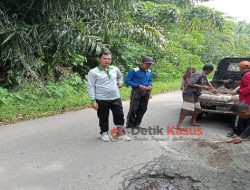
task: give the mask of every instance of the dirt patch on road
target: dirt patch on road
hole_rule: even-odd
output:
[[[232,159],[228,151],[226,150],[219,150],[217,151],[210,156],[209,155],[208,161],[209,165],[216,168],[221,169],[228,167],[229,167],[232,161]]]
[[[231,164],[232,160],[231,155],[230,157],[229,151],[225,149],[221,149],[218,144],[219,143],[216,143],[206,139],[195,139],[194,141],[198,146],[202,148],[209,147],[217,151],[215,152],[214,152],[209,156],[207,160],[208,160],[209,165],[215,168],[222,169],[227,167]]]
[[[209,147],[213,149],[218,149],[219,147],[217,143],[214,143],[208,140],[204,139],[196,139],[192,140],[196,143],[197,143],[198,146],[202,148],[205,147]]]

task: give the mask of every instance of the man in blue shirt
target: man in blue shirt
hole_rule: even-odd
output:
[[[140,127],[141,122],[143,117],[145,113],[146,112],[152,86],[152,74],[150,70],[151,64],[155,62],[153,58],[148,56],[144,56],[141,61],[141,65],[137,68],[131,69],[125,79],[125,84],[132,87],[131,93],[130,104],[130,108],[127,117],[127,121],[126,126],[127,128]]]

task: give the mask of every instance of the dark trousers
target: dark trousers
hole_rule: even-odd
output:
[[[151,92],[145,91],[147,92],[143,92],[138,89],[132,89],[131,93],[130,104],[129,113],[128,111],[126,127],[129,128],[134,127],[140,125],[143,117],[147,109],[150,93]]]
[[[100,133],[108,132],[109,130],[109,112],[111,109],[113,116],[113,121],[115,125],[123,126],[125,121],[124,120],[124,114],[121,99],[119,98],[120,99],[110,100],[96,100],[96,101],[98,105],[97,115],[99,119],[99,124],[101,131]]]
[[[246,124],[244,131],[243,130],[241,134],[240,137],[244,139],[245,138],[246,138],[250,137],[250,118],[247,118],[245,121],[245,126]]]
[[[235,123],[233,129],[234,133],[238,135],[242,135],[240,134],[245,130],[248,125],[249,119],[238,117],[240,116],[236,116],[235,121]]]

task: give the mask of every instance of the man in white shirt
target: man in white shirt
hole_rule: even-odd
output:
[[[124,114],[121,100],[118,87],[120,87],[123,81],[122,74],[118,68],[114,66],[110,65],[112,61],[112,57],[111,53],[103,52],[99,55],[98,62],[99,60],[99,66],[94,68],[89,71],[88,76],[88,92],[91,99],[92,104],[92,108],[97,111],[97,115],[99,119],[99,124],[101,132],[101,139],[106,142],[110,141],[109,134],[108,135],[109,129],[109,111],[111,110],[113,115],[113,119],[115,126],[124,128]],[[132,140],[127,136],[125,136],[125,140]]]

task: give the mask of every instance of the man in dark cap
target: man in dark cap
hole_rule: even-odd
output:
[[[143,56],[145,57],[142,57],[140,66],[138,68],[134,68],[129,71],[128,74],[125,79],[125,84],[132,87],[131,93],[130,104],[130,108],[127,117],[127,121],[126,126],[127,128],[140,127],[141,122],[143,117],[145,113],[146,112],[152,86],[152,74],[150,70],[151,65],[155,62],[153,58],[148,56]]]

